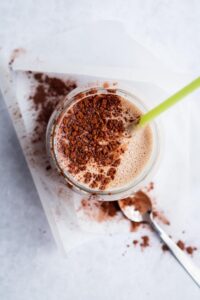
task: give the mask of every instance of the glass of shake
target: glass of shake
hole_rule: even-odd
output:
[[[100,200],[117,200],[128,196],[145,184],[150,178],[158,160],[160,149],[160,140],[157,125],[153,122],[145,127],[132,129],[135,126],[130,126],[147,110],[143,102],[136,96],[119,87],[100,85],[90,87],[78,88],[69,93],[63,101],[56,109],[50,119],[47,130],[46,142],[48,154],[52,165],[58,170],[74,190],[86,195],[93,195]]]

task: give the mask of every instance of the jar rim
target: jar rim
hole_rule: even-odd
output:
[[[85,98],[86,96],[84,95],[91,96],[90,91],[94,91],[93,95],[95,95],[95,91],[101,93],[112,94],[112,89],[115,89],[115,94],[124,98],[128,101],[134,104],[144,113],[148,110],[146,106],[142,100],[137,96],[130,92],[119,87],[114,86],[106,88],[99,84],[88,87],[79,87],[70,92],[65,98],[63,104],[58,108],[57,113],[54,114],[50,120],[52,124],[51,133],[51,159],[53,155],[54,164],[59,171],[64,177],[73,187],[77,191],[83,194],[90,195],[94,195],[108,199],[114,197],[117,201],[117,198],[121,198],[134,192],[139,185],[143,182],[149,178],[155,168],[160,152],[160,138],[159,129],[156,122],[154,121],[149,124],[151,128],[153,136],[153,147],[150,159],[138,176],[132,181],[126,185],[123,185],[122,187],[103,190],[94,189],[90,188],[74,179],[74,177],[67,171],[62,169],[59,163],[57,158],[56,147],[56,134],[63,116],[71,104],[76,98],[77,96],[83,94]],[[48,137],[47,142],[48,144]]]

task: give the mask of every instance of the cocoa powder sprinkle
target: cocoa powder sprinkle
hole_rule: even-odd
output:
[[[182,250],[186,249],[185,248],[185,245],[183,241],[179,240],[177,243],[177,246]]]
[[[52,113],[57,105],[72,89],[76,88],[76,82],[72,80],[66,80],[55,77],[50,77],[49,75],[42,73],[27,72],[28,76],[34,79],[36,86],[34,93],[30,96],[30,100],[32,100],[34,108],[37,113],[36,124],[32,141],[33,143],[40,142],[45,140],[45,135],[47,124]]]
[[[66,158],[69,162],[67,167],[69,172],[74,175],[79,173],[85,169],[85,173],[82,174],[84,183],[89,185],[91,188],[105,190],[110,181],[114,180],[116,172],[116,168],[120,163],[120,156],[125,150],[121,140],[124,136],[125,130],[125,126],[122,107],[121,98],[114,94],[92,94],[76,102],[67,112],[60,125],[60,137],[57,142],[59,151],[62,156]],[[96,173],[91,174],[87,170],[87,165],[93,165]]]

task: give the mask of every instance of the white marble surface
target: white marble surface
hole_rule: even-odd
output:
[[[170,274],[171,265],[175,263],[173,258],[164,256],[160,251],[160,266],[155,265],[151,251],[146,251],[141,268],[145,269],[145,259],[152,259],[151,268],[145,271],[143,278],[137,276],[138,265],[133,263],[139,253],[129,250],[123,257],[122,253],[126,250],[126,241],[124,237],[118,236],[112,239],[108,238],[101,238],[90,244],[86,244],[71,252],[65,259],[61,257],[57,250],[26,164],[4,104],[1,97],[0,107],[0,215],[0,300],[17,300],[32,299],[36,300],[73,299],[77,300],[104,299],[161,299],[199,299],[200,295],[198,288],[189,281],[187,276],[177,264],[178,282],[174,274]],[[0,5],[0,49],[6,45],[10,48],[19,47],[24,40],[31,40],[38,35],[50,34],[62,31],[86,21],[102,19],[115,19],[123,21],[136,39],[172,66],[198,73],[200,69],[200,58],[199,54],[200,42],[200,1],[188,0],[165,1],[157,0],[136,1],[128,0],[92,1],[86,0],[80,1],[35,1],[27,0],[9,1],[1,0]],[[166,272],[170,276],[160,279],[159,268],[166,268]],[[149,284],[148,278],[153,272],[154,280]],[[159,293],[156,286],[160,286]]]

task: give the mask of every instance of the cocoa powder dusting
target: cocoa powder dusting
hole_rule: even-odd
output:
[[[114,201],[112,202],[102,202],[100,205],[100,210],[102,210],[102,212],[106,214],[110,217],[114,217],[120,210],[118,203],[119,202]]]
[[[101,202],[96,200],[87,200],[83,199],[81,205],[83,206],[80,208],[84,209],[87,215],[98,222],[102,222],[116,217],[120,215],[120,218],[126,218],[121,212],[120,208],[117,201],[108,202],[108,201]],[[134,239],[132,242],[135,247],[138,245],[140,246],[142,250],[150,246],[150,240],[149,236],[145,235],[143,235],[138,239]],[[197,250],[197,247],[191,246],[185,246],[185,243],[181,240],[177,240],[177,244],[180,248],[181,249],[191,255]],[[139,195],[141,196],[140,200],[149,198],[149,200],[151,200],[149,195],[142,191],[139,191],[129,199],[126,201],[132,205],[132,198]],[[141,226],[142,225],[144,225],[144,222],[134,222],[130,221],[130,232],[134,232],[138,230]],[[162,244],[161,247],[162,251],[165,252],[169,250],[168,246],[166,244]],[[162,217],[160,220],[163,224],[167,224],[166,223],[165,217],[163,221]],[[144,188],[145,191],[148,188]],[[168,226],[170,222],[167,222]],[[170,238],[172,238],[171,235]]]
[[[58,103],[72,90],[77,86],[75,81],[71,80],[65,80],[55,77],[51,77],[43,73],[38,73],[28,72],[28,76],[34,79],[37,86],[33,93],[30,97],[33,103],[33,107],[37,113],[36,124],[33,136],[32,142],[35,143],[40,142],[44,142],[45,138],[45,134],[47,125],[50,117]]]
[[[69,109],[61,122],[59,131],[60,133],[57,142],[58,151],[63,159],[68,161],[67,166],[68,172],[74,175],[81,174],[84,180],[84,183],[89,185],[91,188],[96,189],[104,190],[111,181],[114,180],[116,172],[116,168],[120,163],[120,156],[125,150],[124,145],[121,141],[125,134],[125,122],[123,116],[123,112],[121,98],[114,94],[92,94],[78,101]],[[87,167],[88,165],[93,168],[94,172],[89,172]]]
[[[117,216],[120,211],[120,209],[117,201],[108,202],[108,201],[101,202],[101,201],[87,199],[83,199],[81,203],[82,208],[87,216],[92,219],[98,222],[102,222],[108,220]]]

